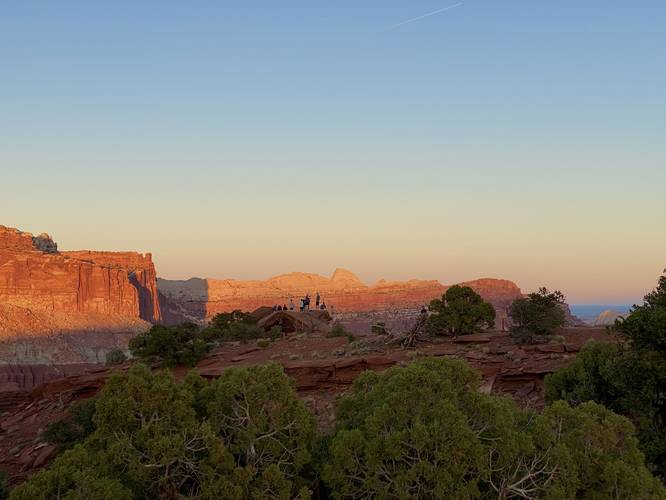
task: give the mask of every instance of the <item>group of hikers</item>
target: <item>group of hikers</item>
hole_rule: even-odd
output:
[[[310,308],[311,300],[309,293],[300,299],[300,303],[299,308],[300,312],[308,312],[312,309]],[[293,311],[297,308],[292,298],[290,296],[289,301],[289,306],[285,305],[273,305],[273,311],[283,311],[289,310]],[[323,311],[328,309],[320,294],[317,290],[315,298],[315,306],[314,310],[319,310]]]

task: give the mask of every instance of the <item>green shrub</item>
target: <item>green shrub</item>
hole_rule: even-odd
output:
[[[211,328],[218,331],[222,331],[234,324],[247,324],[251,325],[257,323],[256,319],[248,312],[244,312],[240,310],[235,310],[229,313],[219,313],[212,318],[209,325]]]
[[[297,395],[293,383],[276,364],[226,369],[219,378],[209,383],[192,370],[179,384],[168,370],[153,372],[138,363],[125,373],[113,372],[96,398],[92,420],[95,429],[80,443],[58,456],[49,468],[34,475],[10,493],[13,500],[43,499],[216,498],[233,499],[308,498],[317,487],[317,498],[381,499],[408,498],[495,498],[596,499],[607,498],[666,499],[664,488],[646,469],[630,421],[591,401],[573,408],[560,400],[539,414],[521,410],[510,400],[480,393],[481,376],[459,359],[427,358],[404,367],[393,367],[383,373],[364,372],[354,383],[350,392],[339,401],[335,433],[317,440],[314,418]]]
[[[432,334],[439,335],[463,335],[475,333],[493,327],[496,314],[492,305],[484,301],[481,296],[468,286],[454,285],[443,294],[441,299],[434,299],[429,306],[430,313],[427,323],[427,331]]]
[[[343,324],[339,322],[335,322],[330,331],[326,333],[326,337],[330,338],[339,337],[347,337],[352,334],[347,331]]]
[[[618,398],[625,391],[622,387],[625,378],[624,367],[621,367],[622,361],[622,352],[618,345],[601,342],[588,342],[577,355],[566,367],[546,376],[545,381],[546,397],[547,403],[563,400],[575,405],[592,400],[611,408],[617,409]]]
[[[666,385],[666,365],[663,360],[651,353],[627,350],[613,344],[593,342],[586,344],[572,363],[545,378],[547,403],[563,400],[575,406],[587,401],[595,401],[630,419],[636,425],[641,449],[645,454],[647,461],[652,470],[662,477],[666,477],[666,432],[664,420],[664,404],[663,389]]]
[[[52,423],[48,425],[42,434],[42,439],[55,445],[60,452],[69,449],[82,442],[96,429],[93,420],[95,410],[96,398],[90,398],[74,404],[70,407],[68,416]]]
[[[121,480],[115,476],[115,472],[109,462],[105,461],[102,455],[89,451],[86,446],[80,444],[72,449],[66,451],[53,462],[49,468],[36,473],[25,482],[13,489],[10,495],[10,500],[58,500],[62,499],[81,500],[130,500],[136,497],[130,489],[122,484]]]
[[[171,367],[180,365],[193,366],[210,350],[211,346],[201,337],[199,327],[191,322],[175,326],[155,325],[147,331],[131,339],[128,345],[133,356],[146,361],[159,361],[165,365]]]
[[[106,358],[106,366],[110,366],[123,364],[127,359],[126,354],[120,349],[113,349],[107,353]]]
[[[166,371],[152,372],[144,365],[136,364],[125,373],[113,373],[97,397],[94,417],[95,431],[81,443],[57,457],[48,469],[36,474],[13,492],[11,498],[20,500],[69,498],[75,499],[182,498],[308,498],[309,492],[305,475],[314,445],[315,431],[314,419],[297,396],[291,380],[275,365],[226,370],[212,385],[191,371],[181,383],[176,383],[172,374]]]
[[[527,298],[521,298],[514,301],[510,307],[509,313],[512,322],[511,331],[514,339],[521,343],[533,343],[547,335],[552,335],[565,324],[566,315],[564,310],[565,296],[559,291],[550,292],[542,287],[537,292],[528,294]]]
[[[206,402],[204,416],[211,426],[212,430],[222,437],[225,446],[233,456],[237,467],[241,467],[244,474],[248,474],[248,487],[251,492],[276,492],[270,497],[286,497],[292,494],[305,495],[307,489],[302,475],[306,466],[312,461],[312,453],[316,436],[316,428],[313,416],[298,397],[292,380],[285,375],[281,367],[275,364],[268,364],[248,368],[226,369],[221,376],[201,391],[201,399]],[[207,486],[212,498],[224,494],[224,484],[212,483]],[[282,491],[282,496],[278,495],[276,491]]]
[[[576,409],[560,402],[541,415],[520,410],[509,400],[479,393],[480,376],[459,360],[429,358],[403,367],[394,367],[381,374],[366,371],[354,382],[351,392],[342,398],[337,409],[338,427],[330,442],[328,456],[323,459],[323,476],[334,498],[442,498],[651,498],[663,498],[664,490],[645,468],[630,422],[595,404],[588,404]]]
[[[212,318],[210,323],[202,332],[202,338],[208,342],[220,343],[218,342],[238,341],[245,343],[255,339],[261,338],[266,336],[265,330],[257,325],[256,319],[249,313],[237,310],[230,313],[221,313]],[[278,331],[272,331],[271,334],[278,336]],[[279,333],[281,336],[281,329]]]
[[[269,338],[272,340],[276,340],[283,337],[284,333],[282,327],[279,325],[276,325],[272,326],[268,333]]]
[[[266,348],[270,346],[271,343],[270,340],[266,339],[259,339],[257,342],[257,346],[262,348]]]
[[[574,361],[564,368],[546,378],[546,393],[549,403],[561,399],[575,405],[585,401],[595,401],[630,419],[637,427],[640,446],[652,470],[666,482],[666,395],[664,391],[666,384],[666,353],[664,341],[666,337],[666,276],[661,276],[656,289],[645,296],[643,305],[634,307],[627,318],[616,322],[614,329],[628,341],[626,346],[618,346],[600,343],[592,343],[585,346]]]
[[[560,401],[545,409],[542,415],[534,421],[531,431],[537,451],[557,469],[554,481],[545,488],[546,498],[579,498],[666,499],[666,491],[660,481],[653,476],[644,463],[644,456],[640,451],[634,428],[629,420],[594,402],[583,403],[576,408]]]
[[[639,351],[652,351],[666,356],[666,274],[659,278],[657,288],[645,296],[643,305],[633,307],[631,312],[627,318],[615,321],[615,329],[628,339],[633,349]]]

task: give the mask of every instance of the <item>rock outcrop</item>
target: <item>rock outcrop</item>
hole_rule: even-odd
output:
[[[160,322],[161,314],[157,295],[156,274],[151,255],[132,252],[59,252],[56,243],[46,234],[37,236],[0,225],[0,340],[36,339],[40,337],[95,332],[135,333],[153,322]],[[0,349],[3,356],[9,348],[4,344]],[[68,361],[86,361],[85,357]]]
[[[171,311],[178,311],[189,319],[203,320],[221,312],[228,312],[235,309],[252,310],[262,306],[277,304],[288,304],[290,297],[297,303],[299,298],[309,293],[312,298],[318,291],[331,311],[338,315],[351,317],[358,313],[393,313],[397,311],[414,311],[443,294],[448,287],[435,280],[411,280],[402,282],[381,280],[370,287],[349,271],[338,268],[330,278],[315,274],[299,272],[276,276],[264,281],[219,280],[195,278],[183,281],[158,279],[157,284],[165,305]],[[506,325],[506,310],[513,300],[522,296],[520,288],[512,281],[486,278],[463,283],[473,288],[495,307],[498,312],[498,328]]]
[[[616,320],[624,318],[618,311],[612,310],[605,310],[596,317],[593,324],[595,326],[610,326],[614,325]]]
[[[161,321],[161,313],[159,305],[157,289],[157,274],[152,259],[152,253],[142,254],[134,252],[69,251],[60,253],[67,258],[76,260],[82,263],[90,263],[103,269],[120,271],[123,288],[127,289],[128,283],[132,290],[129,294],[132,298],[132,315],[138,315],[141,319],[154,323]]]

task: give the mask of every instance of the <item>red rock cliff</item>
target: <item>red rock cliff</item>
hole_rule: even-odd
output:
[[[152,259],[152,253],[142,254],[131,252],[107,252],[85,251],[69,251],[60,253],[66,257],[82,262],[87,262],[110,269],[121,270],[125,273],[129,283],[136,292],[138,301],[136,304],[140,318],[150,322],[158,322],[162,319],[158,300],[156,271]]]
[[[0,225],[0,304],[6,307],[14,306],[38,313],[70,313],[84,315],[111,315],[142,319],[156,323],[161,319],[156,290],[156,273],[150,254],[94,252],[58,252],[57,247],[48,235],[36,236]]]
[[[328,306],[338,313],[386,311],[419,307],[442,295],[448,287],[435,280],[411,280],[403,282],[390,282],[382,280],[371,286],[365,284],[349,271],[339,269],[329,278],[311,273],[291,273],[270,278],[265,281],[218,280],[194,278],[183,281],[158,279],[158,288],[166,303],[177,307],[193,319],[204,319],[221,312],[227,312],[235,309],[252,310],[261,306],[288,303],[291,296],[298,305],[298,299],[308,293],[313,298],[318,290]],[[505,310],[512,301],[522,296],[521,289],[511,281],[486,278],[465,283],[476,290],[499,310]]]

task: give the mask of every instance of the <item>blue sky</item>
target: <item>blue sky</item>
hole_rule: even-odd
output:
[[[484,276],[506,277],[528,290],[542,284],[562,289],[575,302],[638,300],[666,265],[666,164],[666,1],[468,1],[447,11],[392,29],[396,24],[454,4],[431,1],[308,1],[184,2],[5,2],[0,19],[0,171],[0,223],[35,232],[50,231],[63,248],[134,249],[153,252],[161,274],[168,277],[198,276],[256,278],[293,270],[329,273],[337,266],[349,267],[365,279],[437,278],[447,283]]]

